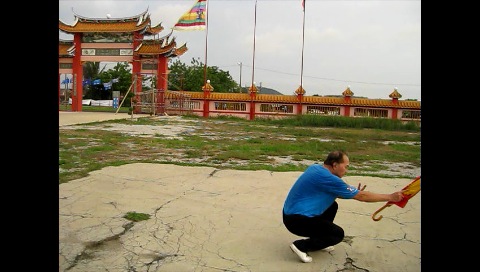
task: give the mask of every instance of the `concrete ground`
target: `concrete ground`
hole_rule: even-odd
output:
[[[384,217],[379,221],[372,221],[372,214],[387,203],[364,203],[353,200],[338,200],[339,210],[335,222],[345,229],[345,239],[331,252],[310,252],[314,262],[302,263],[289,247],[292,241],[300,238],[288,232],[282,222],[282,205],[288,191],[301,172],[283,172],[222,170],[211,167],[190,167],[165,164],[138,163],[114,167],[109,167],[93,172],[87,177],[59,185],[59,271],[259,271],[387,271],[421,271],[421,246],[420,231],[421,191],[409,201],[403,209],[395,205],[386,208],[380,213]],[[353,176],[348,175],[343,179],[350,184],[367,184],[367,190],[385,193],[396,191],[407,185],[412,180]],[[132,117],[125,113],[59,112],[59,126],[106,120]],[[147,221],[132,222],[123,217],[129,212],[145,213],[151,217]]]
[[[145,114],[134,114],[133,116],[126,113],[94,112],[81,112],[63,111],[59,111],[59,126],[71,125],[103,121],[117,119],[126,119],[146,117],[151,115]]]

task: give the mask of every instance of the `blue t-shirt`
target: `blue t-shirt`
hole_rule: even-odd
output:
[[[352,199],[359,191],[356,187],[349,185],[340,178],[334,175],[326,168],[318,164],[313,164],[306,169],[299,177],[290,190],[284,204],[283,211],[287,214],[297,214],[311,217],[321,215],[337,198]]]

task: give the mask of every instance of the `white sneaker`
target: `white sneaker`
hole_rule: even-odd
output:
[[[296,253],[299,258],[300,258],[302,262],[307,263],[312,262],[312,257],[308,256],[308,254],[299,250],[293,243],[290,246],[291,250],[295,253]]]
[[[334,246],[329,246],[321,250],[328,252],[330,252],[334,250],[335,249]]]

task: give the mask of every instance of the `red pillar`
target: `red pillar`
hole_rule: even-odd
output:
[[[81,45],[81,33],[76,33],[74,36],[75,55],[73,58],[72,75],[73,73],[72,100],[72,108],[71,106],[72,111],[82,111],[83,86],[82,82],[83,80],[83,67],[81,61],[82,50]]]
[[[250,105],[249,120],[254,120],[255,118],[255,103],[254,99],[256,95],[256,92],[250,92]]]
[[[392,108],[392,119],[398,119],[398,108]],[[394,98],[396,97],[392,98],[392,102],[394,105],[398,105],[398,98]]]
[[[134,101],[140,102],[140,96],[138,93],[142,91],[142,78],[143,78],[140,72],[141,72],[141,64],[140,57],[138,54],[134,54],[132,58],[132,81],[134,85],[133,84],[131,92],[135,95],[132,98],[132,103],[136,102]],[[134,32],[133,35],[133,44],[132,48],[134,49],[138,47],[141,43],[143,39],[143,35],[139,34],[138,32]],[[133,113],[139,113],[141,108],[137,107],[133,107],[133,103],[132,105],[133,109]]]
[[[168,88],[168,58],[161,56],[158,57],[157,74],[157,84],[156,84],[158,91],[157,98],[157,102],[159,106],[157,108],[157,112],[162,115],[165,111],[165,92]]]
[[[298,99],[297,108],[297,115],[302,115],[302,107],[303,99],[304,95],[306,92],[303,87],[303,86],[300,85],[295,91],[295,94],[297,94],[297,101]]]
[[[61,75],[59,72],[57,81],[58,83],[58,100],[59,112],[60,110],[60,105],[61,101],[60,100],[61,84],[60,83]]]
[[[350,106],[345,106],[344,109],[344,115],[342,115],[348,117],[350,116],[350,112],[351,108]]]
[[[158,89],[156,97],[156,103],[155,110],[156,114],[163,115],[165,112],[165,90],[163,89]]]
[[[160,89],[167,90],[168,88],[168,60],[166,57],[160,56],[158,57],[157,78],[157,88]]]
[[[132,101],[134,103],[140,103],[141,101],[140,91],[141,93],[142,91],[142,86],[143,76],[139,71],[136,75],[135,80],[136,78],[136,82],[134,83],[133,90],[132,90],[134,94]],[[133,112],[138,114],[139,112],[140,114],[141,110],[140,106],[135,106],[133,110]]]
[[[299,115],[302,115],[302,105],[303,97],[303,93],[298,93],[297,96],[299,103],[298,101],[297,108],[297,113],[295,114]]]
[[[255,116],[255,98],[258,91],[258,89],[253,82],[251,86],[249,87],[250,101],[250,107],[249,120],[254,120]]]
[[[207,80],[207,82],[202,88],[204,96],[203,105],[203,117],[209,117],[209,102],[210,102],[209,98],[211,91],[213,91],[214,88],[211,86],[210,81],[211,80]]]
[[[344,108],[344,112],[343,116],[349,117],[350,115],[350,111],[351,107],[349,106],[345,106]],[[351,96],[344,96],[345,101],[349,103],[351,103]]]
[[[207,97],[205,96],[204,95],[203,111],[203,117],[207,118],[208,116],[209,118],[209,101]]]

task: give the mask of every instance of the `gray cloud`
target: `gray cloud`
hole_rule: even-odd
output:
[[[388,95],[397,87],[403,99],[421,99],[421,1],[335,1],[310,0],[306,1],[303,70],[303,86],[308,95],[339,95],[349,86],[356,96],[389,99]],[[261,81],[262,86],[275,89],[284,94],[292,94],[300,85],[301,75],[302,37],[303,13],[300,0],[258,0],[256,13],[255,61],[253,57],[254,50],[255,0],[208,0],[208,38],[205,31],[173,31],[179,45],[186,43],[189,49],[179,60],[188,64],[193,57],[211,66],[218,66],[221,70],[229,71],[234,80],[239,81],[240,67],[237,62],[242,62],[242,85],[250,85],[253,79],[258,86]],[[114,18],[136,15],[148,9],[153,25],[161,22],[165,29],[160,35],[166,35],[184,12],[188,11],[195,2],[194,0],[126,1],[89,1],[59,0],[59,18],[66,23],[74,23],[74,13],[87,17],[98,17],[105,18],[108,13]],[[72,36],[59,33],[61,39],[72,39]],[[208,43],[207,59],[205,60],[205,39]],[[255,63],[255,72],[251,71]]]

